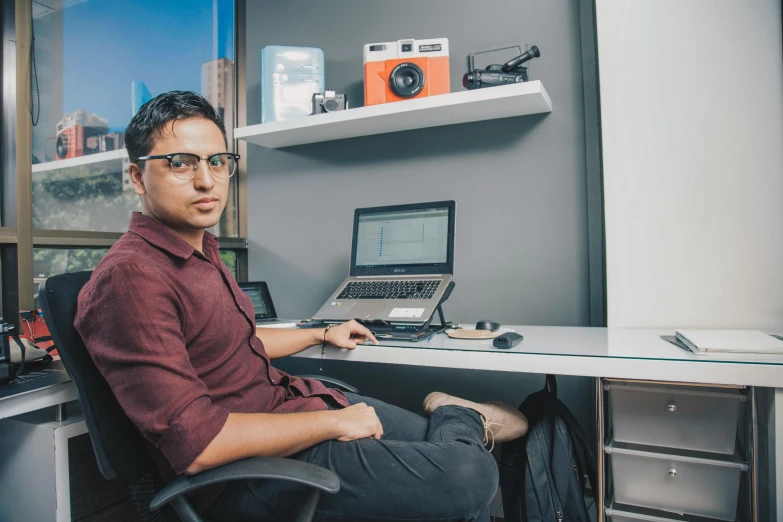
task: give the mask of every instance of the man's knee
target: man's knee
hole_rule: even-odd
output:
[[[498,488],[498,469],[494,458],[486,451],[475,446],[463,452],[460,458],[456,458],[444,472],[441,487],[448,489],[447,496],[454,502],[453,506],[456,516],[475,516],[488,506],[496,493]]]

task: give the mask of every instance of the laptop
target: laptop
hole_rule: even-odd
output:
[[[273,327],[289,326],[290,321],[285,321],[278,318],[271,297],[268,287],[266,282],[245,282],[237,284],[250,298],[254,305],[256,327],[266,327],[275,326]],[[291,323],[290,326],[296,325]]]
[[[453,274],[455,224],[455,201],[436,202],[355,209],[349,275],[312,318],[325,322],[341,322],[353,319],[367,323],[421,326],[428,322],[448,287]]]

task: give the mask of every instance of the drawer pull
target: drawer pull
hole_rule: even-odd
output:
[[[671,403],[667,406],[668,411],[673,412],[675,412],[677,408],[675,404]]]
[[[668,473],[670,477],[675,477],[677,474],[677,470],[674,468],[670,468],[672,469],[669,469]]]

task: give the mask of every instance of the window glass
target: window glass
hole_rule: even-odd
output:
[[[236,267],[237,263],[237,252],[228,250],[221,250],[220,255],[221,259],[235,279],[237,278],[237,271]]]
[[[40,284],[47,278],[53,275],[94,269],[103,256],[108,252],[108,248],[34,248],[33,253],[34,276],[33,285],[33,291],[37,301]],[[229,250],[220,250],[220,257],[232,275],[237,278],[237,252]]]
[[[154,95],[173,90],[190,90],[205,95],[223,117],[229,136],[229,150],[233,149],[232,139],[234,94],[234,0],[162,0],[139,2],[108,0],[35,0],[33,21],[35,57],[33,80],[34,118],[40,113],[33,129],[33,227],[39,229],[77,230],[122,232],[126,230],[131,212],[140,209],[140,201],[128,176],[128,162],[124,147],[124,130],[135,111]],[[236,175],[226,211],[213,233],[226,237],[236,236]]]
[[[36,299],[36,307],[39,306],[38,299],[39,285],[47,278],[54,275],[65,273],[93,270],[104,255],[108,252],[108,248],[33,248],[33,265],[34,269],[33,292]]]

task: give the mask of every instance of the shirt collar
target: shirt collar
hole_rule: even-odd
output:
[[[139,212],[133,212],[128,229],[129,232],[137,234],[149,243],[172,255],[183,259],[187,259],[197,251],[194,247],[178,236],[170,229],[164,225],[150,217],[144,215]],[[203,243],[204,254],[208,256],[210,250],[219,248],[219,244],[215,236],[209,232],[205,231]]]

